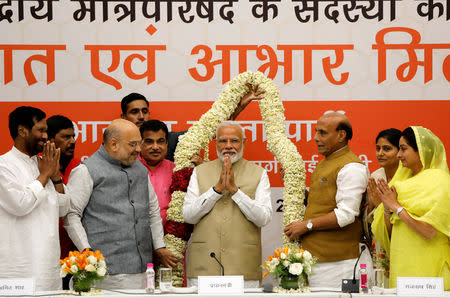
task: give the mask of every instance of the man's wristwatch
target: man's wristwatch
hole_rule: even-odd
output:
[[[307,222],[306,228],[307,226],[308,231],[312,231],[313,226],[312,221],[310,218]]]
[[[55,185],[63,183],[63,179],[61,176],[59,179],[55,181],[56,180],[51,180],[53,183]]]

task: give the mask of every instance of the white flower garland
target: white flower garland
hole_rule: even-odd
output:
[[[174,172],[187,168],[193,167],[190,158],[202,149],[207,148],[210,142],[214,138],[218,124],[230,118],[242,98],[248,91],[247,82],[254,86],[259,85],[258,91],[265,90],[259,104],[267,138],[267,148],[278,159],[285,171],[284,182],[284,217],[283,222],[285,226],[294,221],[303,220],[304,207],[303,203],[305,188],[305,170],[303,161],[295,146],[287,137],[285,123],[284,108],[279,96],[278,90],[274,83],[260,72],[253,73],[248,71],[237,76],[228,83],[210,109],[189,129],[187,133],[179,137],[179,141],[175,153],[175,165]],[[172,196],[167,213],[167,220],[183,223],[182,208],[184,201],[185,192],[175,191]],[[179,257],[186,250],[187,242],[167,233],[164,239],[168,248]],[[183,267],[180,262],[173,274],[178,277],[174,281],[174,286],[181,286],[183,275]],[[289,239],[284,235],[284,243],[288,243]]]

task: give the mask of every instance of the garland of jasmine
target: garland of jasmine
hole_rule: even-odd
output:
[[[164,238],[167,248],[173,252],[178,258],[182,259],[193,226],[185,223],[182,214],[182,208],[193,165],[190,160],[194,154],[207,147],[215,135],[218,124],[230,118],[240,100],[248,91],[246,84],[259,85],[259,90],[265,90],[259,104],[267,138],[267,148],[279,161],[285,170],[284,183],[284,226],[294,221],[302,220],[304,211],[305,173],[304,163],[294,144],[287,138],[285,124],[284,108],[280,99],[278,90],[274,83],[260,72],[253,73],[248,71],[237,76],[228,83],[210,109],[189,129],[187,133],[181,136],[175,152],[175,165],[171,190],[171,200],[167,214],[167,223],[166,234]],[[183,281],[183,263],[179,262],[173,272],[173,286],[181,286]],[[289,242],[288,237],[284,236],[284,244]]]

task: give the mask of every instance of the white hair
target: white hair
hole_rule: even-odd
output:
[[[228,120],[226,121],[222,121],[224,122],[220,123],[216,130],[216,138],[218,137],[218,133],[220,128],[228,126],[233,126],[239,128],[239,129],[241,132],[241,136],[243,140],[246,139],[244,130],[242,126],[237,122],[235,121]]]

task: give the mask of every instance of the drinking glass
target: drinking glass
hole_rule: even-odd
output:
[[[384,269],[380,268],[378,268],[374,270],[375,280],[374,286],[375,284],[375,286],[380,288],[384,288],[384,283],[385,283],[384,279],[385,279]]]
[[[170,292],[172,288],[172,269],[170,268],[165,268],[161,267],[159,273],[160,273],[159,277],[160,277],[159,281],[159,285],[161,292]]]

